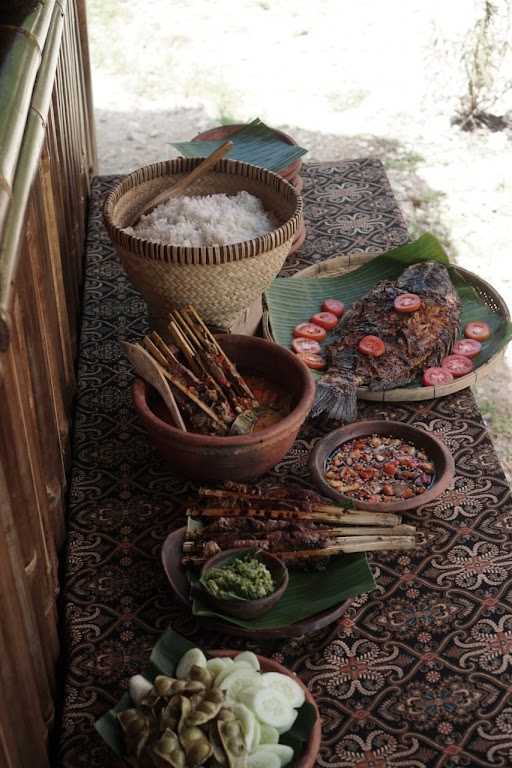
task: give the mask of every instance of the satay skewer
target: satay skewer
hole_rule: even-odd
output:
[[[289,520],[305,521],[328,522],[344,524],[379,524],[386,527],[392,527],[401,524],[401,518],[397,515],[390,513],[376,513],[357,510],[345,510],[335,507],[331,508],[337,511],[330,513],[318,513],[314,510],[310,512],[304,512],[296,510],[251,509],[241,510],[234,508],[192,508],[187,509],[187,515],[193,517],[215,518],[224,517],[253,517]]]
[[[416,542],[415,537],[401,536],[382,536],[380,537],[363,537],[349,540],[334,545],[316,549],[277,551],[271,553],[286,562],[297,560],[305,560],[330,557],[335,555],[362,552],[377,551],[410,550],[415,548]],[[184,554],[182,561],[183,565],[201,565],[209,558],[205,556]]]
[[[195,322],[202,332],[203,338],[213,346],[216,352],[223,360],[225,369],[228,371],[230,376],[235,383],[242,391],[245,394],[253,400],[256,401],[255,397],[248,385],[240,375],[231,361],[224,352],[215,338],[192,305],[188,305],[185,309],[187,315],[192,317]]]

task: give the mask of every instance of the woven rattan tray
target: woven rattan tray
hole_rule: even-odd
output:
[[[416,401],[433,399],[449,395],[475,384],[496,368],[504,354],[505,346],[494,354],[491,358],[466,376],[461,377],[446,385],[426,387],[404,387],[380,391],[370,390],[365,387],[358,388],[357,393],[360,399],[369,401],[390,402]],[[337,256],[336,257],[306,268],[294,274],[292,278],[313,277],[323,278],[340,276],[356,269],[369,261],[371,257],[361,254]],[[499,313],[505,322],[510,322],[510,313],[504,300],[494,288],[484,280],[473,273],[460,267],[453,267],[462,278],[475,289],[483,303],[493,311]],[[274,340],[271,328],[268,310],[265,308],[262,321],[264,334],[267,339]]]

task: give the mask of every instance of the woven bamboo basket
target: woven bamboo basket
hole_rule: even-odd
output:
[[[430,400],[452,394],[472,385],[481,380],[496,368],[504,354],[505,346],[500,351],[496,353],[486,362],[467,375],[456,379],[449,384],[441,386],[421,387],[404,387],[387,390],[377,391],[370,390],[365,387],[358,388],[357,393],[359,399],[379,402],[400,402]],[[374,258],[366,254],[357,253],[343,255],[308,267],[294,274],[292,278],[313,277],[323,278],[340,276],[354,270]],[[504,300],[492,286],[480,277],[469,271],[460,267],[456,267],[457,272],[475,289],[483,303],[493,311],[499,313],[505,321],[510,322],[510,312]],[[267,309],[263,315],[263,331],[267,339],[274,340]]]
[[[154,242],[128,234],[123,230],[137,220],[144,209],[157,194],[172,186],[202,161],[196,158],[179,158],[139,169],[124,179],[107,197],[104,207],[105,225],[131,282],[142,294],[148,305],[151,326],[165,334],[170,310],[192,303],[208,324],[229,331],[250,307],[261,301],[261,296],[279,271],[303,222],[303,201],[293,187],[278,175],[258,167],[231,160],[221,160],[212,171],[192,184],[186,195],[231,194],[244,190],[260,198],[266,210],[272,214],[279,224],[274,231],[244,242],[221,246],[188,247]]]

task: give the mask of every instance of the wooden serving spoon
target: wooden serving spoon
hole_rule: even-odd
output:
[[[168,200],[179,196],[195,181],[203,176],[215,165],[217,161],[223,158],[233,146],[233,142],[227,141],[218,148],[206,158],[188,174],[179,181],[171,189],[167,189],[161,192],[152,199],[145,207],[139,216],[146,215],[158,205]]]
[[[159,365],[145,349],[139,345],[123,341],[121,344],[128,358],[139,375],[159,392],[172,417],[175,426],[179,429],[186,432],[187,430],[174,396],[163,374]]]

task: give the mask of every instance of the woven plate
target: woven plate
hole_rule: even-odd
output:
[[[452,394],[474,384],[489,374],[497,366],[504,354],[506,344],[502,349],[497,352],[487,361],[466,376],[461,377],[446,385],[427,387],[404,387],[380,391],[370,390],[366,387],[359,387],[357,391],[359,399],[370,401],[385,402],[396,402],[428,400]],[[292,278],[313,277],[323,278],[340,276],[356,269],[371,260],[373,256],[369,257],[365,254],[348,254],[327,260],[316,265],[312,265],[294,274]],[[510,313],[504,300],[494,288],[484,280],[473,273],[460,267],[452,267],[477,292],[480,299],[491,310],[500,314],[504,321],[510,322]],[[270,324],[268,309],[265,308],[262,321],[264,334],[267,339],[274,340]]]

